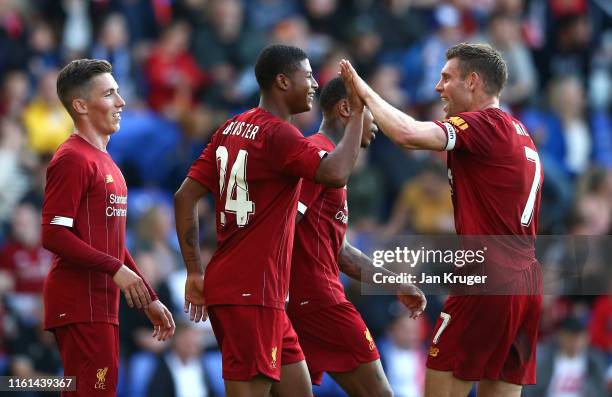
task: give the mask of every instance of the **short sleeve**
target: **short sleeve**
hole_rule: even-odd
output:
[[[187,176],[195,180],[213,192],[215,192],[218,185],[217,168],[214,144],[214,135],[213,137],[200,156],[195,160],[190,169]]]
[[[85,159],[81,158],[76,155],[68,153],[64,153],[52,161],[47,170],[46,183],[42,214],[42,224],[48,224],[72,227],[82,199],[89,186],[89,166]]]
[[[314,181],[316,173],[322,157],[327,153],[319,149],[310,142],[294,127],[287,123],[279,123],[278,127],[268,136],[267,147],[268,156],[273,167],[286,174],[303,178],[310,181]]]
[[[307,212],[311,204],[315,202],[316,200],[321,194],[324,188],[324,185],[315,183],[311,181],[307,180],[302,180],[302,182],[298,204],[298,211],[303,215]]]
[[[497,134],[491,123],[486,120],[486,116],[481,112],[466,112],[449,118],[441,122],[437,121],[435,123],[439,125],[445,132],[447,137],[446,151],[455,150],[463,150],[474,153],[484,153],[489,150]]]

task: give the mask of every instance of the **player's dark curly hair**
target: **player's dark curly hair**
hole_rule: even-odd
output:
[[[87,97],[86,89],[89,83],[92,78],[100,74],[108,73],[112,73],[112,66],[108,61],[95,59],[78,59],[70,62],[61,70],[58,76],[56,87],[58,96],[64,106],[71,115],[73,114],[72,105],[72,100],[77,97]]]
[[[324,87],[321,92],[320,99],[320,106],[324,113],[328,113],[332,111],[335,105],[341,100],[347,98],[347,92],[345,86],[340,77],[336,77],[329,81]]]
[[[298,69],[298,63],[308,58],[307,55],[302,49],[292,46],[277,44],[273,44],[264,48],[258,56],[255,67],[255,75],[258,83],[261,89],[269,89],[278,74],[283,74],[288,75]]]
[[[476,72],[483,79],[486,93],[490,95],[494,95],[498,96],[501,92],[506,82],[508,75],[506,64],[500,53],[488,44],[483,44],[461,43],[449,48],[446,53],[446,59],[449,60],[455,58],[459,59],[459,67],[463,78],[472,72]]]

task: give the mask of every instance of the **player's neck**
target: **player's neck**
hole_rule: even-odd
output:
[[[480,100],[475,101],[472,107],[473,108],[468,111],[474,111],[485,110],[491,108],[498,108],[500,107],[499,102],[499,98],[494,96],[492,97],[488,96],[486,97],[482,97],[478,99]]]
[[[286,121],[290,120],[292,115],[287,107],[280,101],[274,100],[274,98],[270,98],[264,95],[261,95],[259,105],[259,107],[263,109],[277,117],[282,119]]]
[[[75,133],[85,140],[97,149],[103,152],[107,152],[106,148],[111,136],[98,133],[93,130],[93,129],[82,126],[76,126]]]
[[[344,126],[339,124],[341,123],[337,120],[329,120],[324,117],[319,129],[323,135],[327,137],[336,145],[339,143],[343,136],[344,130]]]

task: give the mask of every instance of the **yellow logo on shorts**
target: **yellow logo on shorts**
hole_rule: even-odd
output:
[[[108,370],[108,367],[104,367],[97,370],[96,377],[97,377],[97,381],[95,384],[95,389],[99,389],[103,390],[107,389],[105,384],[106,380],[105,378]]]
[[[270,363],[271,368],[276,368],[277,364],[277,348],[276,346],[272,348],[271,354],[272,360],[271,365]]]
[[[364,332],[366,340],[369,342],[369,348],[370,350],[374,350],[375,348],[375,344],[370,332],[368,328],[366,328],[366,329]]]
[[[437,356],[439,352],[439,348],[431,346],[429,350],[429,356],[433,357],[437,357]]]

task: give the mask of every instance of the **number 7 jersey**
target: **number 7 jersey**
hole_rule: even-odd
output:
[[[189,170],[188,177],[198,182],[213,192],[215,199],[217,246],[214,254],[205,271],[204,292],[207,305],[257,305],[283,309],[288,290],[297,203],[302,177],[313,181],[321,159],[319,152],[295,127],[261,108],[254,108],[229,120],[214,133],[209,144]]]
[[[442,122],[437,122],[447,133],[448,167],[448,176],[452,191],[455,226],[458,235],[481,236],[485,235],[508,236],[522,236],[507,239],[512,258],[501,259],[496,263],[507,269],[519,270],[531,265],[535,261],[534,238],[537,232],[537,224],[540,202],[540,189],[544,175],[535,146],[526,129],[521,122],[498,108],[489,108],[481,111],[461,113]]]

